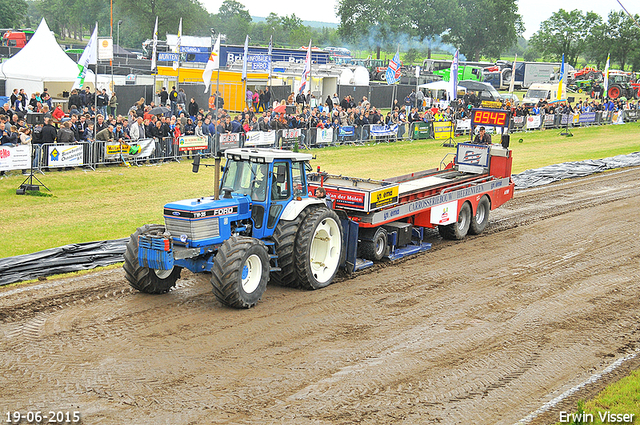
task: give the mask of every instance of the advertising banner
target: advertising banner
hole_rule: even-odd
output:
[[[282,130],[282,141],[283,145],[288,145],[292,144],[301,140],[301,133],[302,135],[301,129],[284,129],[286,130]]]
[[[276,136],[276,130],[271,130],[266,132],[258,131],[251,131],[246,133],[245,146],[272,146],[275,144]]]
[[[488,166],[489,156],[489,145],[479,145],[463,143],[457,143],[457,162],[459,170],[465,172],[480,173]]]
[[[548,114],[544,115],[544,121],[543,119],[544,125],[544,127],[550,127],[554,126],[555,120],[555,114]]]
[[[458,200],[438,205],[431,208],[430,215],[430,223],[437,225],[445,225],[455,223],[458,219],[457,215],[458,209]]]
[[[151,156],[155,149],[155,140],[151,138],[147,139],[142,139],[135,141],[128,141],[128,143],[108,142],[105,145],[105,159],[110,160],[122,159],[145,158]]]
[[[226,134],[222,133],[223,134],[219,134],[219,152],[226,151],[224,150],[240,147],[240,133],[230,133]]]
[[[30,165],[31,153],[31,145],[22,145],[20,146],[12,147],[0,146],[0,171],[5,171],[21,169],[28,169],[32,166]]]
[[[578,121],[580,124],[587,123],[594,123],[596,119],[596,113],[594,112],[587,112],[579,115]]]
[[[453,129],[452,127],[453,123],[446,121],[448,122],[433,122],[434,132],[434,139],[446,139],[450,137]]]
[[[328,144],[333,142],[333,128],[328,128],[324,129],[318,128],[317,131],[317,139],[316,143],[319,143]]]
[[[204,136],[198,136],[190,135],[188,136],[182,136],[178,138],[179,144],[179,151],[198,150],[203,150],[208,148],[208,137]]]
[[[370,132],[371,136],[393,136],[397,135],[398,131],[398,124],[392,125],[370,125]]]
[[[471,130],[471,119],[460,119],[456,121],[456,130],[459,131],[464,131]]]
[[[512,118],[512,122],[514,127],[519,128],[523,127],[525,123],[525,117],[523,116],[516,116]]]
[[[338,137],[351,137],[355,135],[355,127],[353,126],[342,126],[338,128]]]
[[[541,116],[539,115],[530,116],[532,115],[528,116],[527,117],[527,121],[526,128],[529,129],[536,129],[540,128],[541,124]]]
[[[413,125],[413,140],[424,139],[428,139],[431,135],[431,124],[426,122],[414,122]]]
[[[83,145],[62,145],[56,144],[47,146],[47,166],[52,168],[61,167],[74,167],[83,165]]]

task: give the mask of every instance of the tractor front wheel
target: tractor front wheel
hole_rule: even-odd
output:
[[[126,246],[126,250],[124,254],[124,266],[125,276],[131,286],[139,291],[151,294],[160,294],[168,292],[176,283],[181,273],[182,267],[175,266],[170,270],[158,270],[140,266],[138,259],[139,243],[138,239],[140,235],[147,234],[163,234],[165,231],[165,226],[156,224],[148,224],[139,228],[131,236]]]
[[[254,306],[262,297],[269,279],[269,255],[263,242],[255,238],[232,236],[221,245],[214,259],[214,264],[211,270],[211,281],[215,297],[224,305],[237,308],[249,308]]]

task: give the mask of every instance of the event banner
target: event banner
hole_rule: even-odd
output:
[[[516,127],[523,127],[525,122],[525,117],[523,116],[516,116],[512,118],[512,122],[515,128]]]
[[[61,167],[74,167],[83,165],[83,145],[65,145],[55,144],[46,146],[47,150],[47,166],[52,168]]]
[[[569,124],[571,119],[572,115],[568,114],[563,114],[562,116],[561,114],[560,124],[566,126]]]
[[[435,121],[437,122],[433,122],[434,134],[434,139],[447,139],[452,135],[453,125],[452,123],[448,121],[439,122]]]
[[[276,139],[276,130],[271,130],[266,132],[260,131],[250,131],[246,133],[246,139],[244,145],[247,146],[274,146]]]
[[[219,143],[218,152],[222,152],[228,149],[236,148],[240,147],[240,133],[234,133],[220,134],[219,132]]]
[[[5,171],[21,169],[30,169],[31,145],[22,145],[14,147],[0,146],[0,171]]]
[[[317,134],[316,143],[321,144],[328,144],[333,142],[333,128],[328,128],[324,129],[318,128],[317,130]]]
[[[428,139],[431,135],[431,124],[426,122],[413,122],[413,139]]]
[[[587,112],[579,115],[578,123],[594,123],[596,119],[596,112]]]
[[[458,119],[456,122],[456,130],[459,131],[464,131],[471,130],[471,119]]]
[[[178,138],[179,144],[179,151],[198,150],[204,150],[208,148],[208,136],[198,136],[190,135],[188,136],[182,136]]]
[[[295,143],[295,142],[300,140],[301,136],[301,129],[283,129],[281,134],[283,144],[290,144]]]
[[[140,139],[136,141],[129,141],[128,143],[108,142],[105,145],[105,159],[110,160],[125,158],[125,159],[146,158],[152,155],[155,149],[155,139],[151,138],[146,139]]]
[[[351,137],[355,135],[355,127],[353,126],[342,126],[338,128],[338,137]]]
[[[527,116],[527,121],[526,128],[529,129],[538,129],[541,125],[541,116],[539,115],[529,115],[531,116]]]
[[[392,125],[370,125],[370,132],[371,136],[397,136],[398,132],[398,124]]]
[[[543,122],[544,127],[551,127],[554,125],[555,121],[555,114],[547,114],[543,116]]]

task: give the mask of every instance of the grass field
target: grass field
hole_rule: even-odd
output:
[[[199,174],[192,174],[190,162],[169,163],[159,166],[125,167],[102,167],[95,171],[49,172],[40,178],[52,191],[52,196],[17,196],[15,190],[25,178],[16,172],[0,181],[0,204],[2,208],[0,230],[4,237],[0,249],[0,258],[33,252],[66,244],[126,237],[139,226],[148,223],[162,222],[162,206],[171,201],[213,195],[213,170],[202,167]],[[574,129],[574,137],[568,138],[559,135],[559,129],[513,134],[511,144],[514,158],[513,173],[550,164],[625,154],[640,150],[640,140],[637,136],[639,124],[634,123],[621,126],[604,126]],[[441,147],[442,141],[418,140],[356,147],[344,146],[310,150],[315,157],[311,164],[333,174],[379,179],[437,167],[445,155],[455,152],[454,148]],[[458,137],[456,141],[466,141],[467,137]]]

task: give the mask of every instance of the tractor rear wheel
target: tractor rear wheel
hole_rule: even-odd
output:
[[[126,246],[126,250],[124,254],[124,266],[125,276],[131,286],[139,291],[151,294],[160,294],[168,292],[176,283],[180,275],[182,268],[175,265],[171,270],[158,270],[140,266],[138,260],[139,243],[138,239],[140,235],[153,233],[154,234],[161,234],[165,232],[165,226],[157,224],[147,224],[137,229],[131,236]]]
[[[296,276],[301,286],[308,289],[317,289],[325,287],[331,284],[342,259],[343,249],[343,235],[339,217],[334,211],[325,207],[321,207],[314,210],[304,219],[296,238],[295,248],[296,252],[295,265]]]
[[[214,259],[214,264],[211,270],[211,281],[215,297],[224,305],[237,308],[249,308],[254,306],[262,297],[269,279],[269,255],[263,242],[255,238],[232,236],[221,245]]]
[[[386,253],[388,241],[387,238],[388,232],[382,227],[376,228],[371,240],[365,239],[361,239],[360,243],[358,247],[359,255],[357,256],[373,261],[380,261]]]
[[[475,215],[471,219],[469,230],[469,233],[476,235],[482,233],[486,227],[488,223],[490,211],[490,204],[489,200],[487,196],[483,196],[478,204]]]
[[[609,97],[611,99],[616,99],[621,96],[621,91],[619,86],[613,85],[615,86],[611,86],[608,90],[607,97]]]
[[[460,240],[464,238],[469,230],[471,218],[471,209],[468,203],[466,201],[462,206],[458,214],[458,218],[457,222],[448,225],[438,226],[439,234],[445,239],[456,240]]]
[[[313,208],[313,206],[305,209],[292,221],[280,220],[275,229],[272,238],[274,242],[276,253],[278,256],[277,264],[282,271],[271,273],[271,282],[277,285],[288,287],[299,287],[294,269],[295,253],[294,248],[296,236],[301,223]]]

